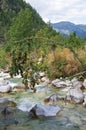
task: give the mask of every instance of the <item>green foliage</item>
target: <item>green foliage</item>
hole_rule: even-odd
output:
[[[18,15],[14,20],[13,23],[8,32],[8,41],[12,41],[11,42],[16,40],[20,40],[26,37],[29,37],[35,35],[37,31],[45,25],[45,24],[42,20],[41,18],[34,9],[31,10],[30,8],[26,8],[26,9],[20,11]]]
[[[81,59],[80,57],[80,61],[81,65],[80,68],[82,71],[86,70],[86,57],[82,57]]]
[[[25,85],[27,89],[28,85],[27,80],[29,77],[29,73],[31,78],[32,76],[33,78],[33,75],[37,70],[36,60],[34,56],[33,58],[33,55],[29,54],[33,51],[31,50],[34,50],[37,44],[34,44],[34,39],[30,38],[30,39],[29,38],[19,41],[14,42],[14,43],[10,51],[11,59],[11,65],[9,69],[10,69],[10,74],[13,78],[14,75],[22,74],[21,75],[23,78],[23,82]]]
[[[71,48],[69,49],[74,48],[80,48],[82,45],[82,39],[80,37],[76,36],[76,33],[74,32],[72,33],[66,38],[65,43],[66,47]]]
[[[8,64],[8,62],[5,50],[5,46],[1,46],[0,44],[0,68],[6,68]]]
[[[41,37],[48,38],[52,39],[51,38],[56,36],[59,35],[56,31],[51,28],[53,27],[51,27],[48,25],[38,31],[36,34],[36,36]]]
[[[1,0],[0,3],[0,43],[6,43],[7,41],[7,39],[6,34],[8,30],[12,23],[12,19],[17,16],[17,15],[20,11],[20,10],[25,8],[26,6],[27,8],[27,4],[22,0]],[[29,8],[29,5],[28,6]]]

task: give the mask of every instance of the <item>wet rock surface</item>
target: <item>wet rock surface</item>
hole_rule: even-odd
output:
[[[38,117],[42,116],[47,117],[49,117],[56,116],[59,111],[61,110],[59,106],[55,105],[57,106],[48,106],[50,105],[46,106],[48,105],[36,104],[30,111],[31,114],[32,112],[33,116]]]

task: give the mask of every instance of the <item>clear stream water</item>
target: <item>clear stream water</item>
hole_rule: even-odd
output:
[[[86,130],[86,108],[84,108],[82,104],[77,105],[61,101],[58,101],[57,104],[61,107],[61,111],[59,113],[56,117],[49,117],[47,118],[41,117],[38,119],[30,117],[27,111],[29,111],[32,107],[33,106],[38,103],[44,104],[44,100],[47,96],[52,94],[55,93],[62,95],[65,95],[65,92],[60,91],[62,90],[55,89],[57,88],[46,86],[48,87],[43,87],[43,83],[38,86],[40,87],[37,87],[37,92],[35,93],[30,92],[30,90],[29,90],[26,92],[14,92],[7,94],[0,94],[0,97],[4,97],[11,100],[16,102],[17,104],[17,108],[21,110],[22,111],[15,111],[13,115],[15,120],[19,121],[18,122],[17,124],[11,121],[13,120],[12,115],[6,118],[9,118],[4,120],[1,114],[0,117],[0,130]],[[19,83],[21,82],[21,79],[12,79],[9,81],[16,83],[16,82]]]

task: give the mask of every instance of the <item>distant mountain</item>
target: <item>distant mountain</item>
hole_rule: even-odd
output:
[[[54,29],[58,32],[59,32],[64,35],[66,36],[73,32],[76,32],[76,35],[82,37],[80,38],[85,38],[86,36],[86,25],[80,24],[81,25],[77,25],[73,23],[65,21],[61,21],[63,22],[56,23],[52,23],[51,25],[53,28]]]

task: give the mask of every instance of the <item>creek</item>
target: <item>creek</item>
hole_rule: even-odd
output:
[[[44,104],[44,99],[48,96],[54,93],[61,95],[65,95],[65,92],[63,92],[59,89],[57,89],[52,86],[50,86],[44,87],[43,83],[42,83],[37,86],[37,91],[36,93],[32,93],[30,90],[24,91],[16,91],[8,93],[0,93],[0,98],[3,97],[5,98],[13,101],[16,102],[17,105],[16,108],[11,108],[13,111],[14,112],[5,119],[4,118],[2,114],[0,114],[0,130],[86,130],[86,108],[81,104],[72,104],[68,102],[61,101],[55,102],[57,103],[53,105],[59,104],[57,105],[60,106],[61,110],[56,117],[46,117],[34,118],[29,115],[28,111],[36,104]],[[10,79],[10,82],[13,83],[20,83],[21,81],[21,79],[13,78],[15,79]],[[0,111],[2,106],[0,104]],[[17,122],[19,123],[16,123]]]

